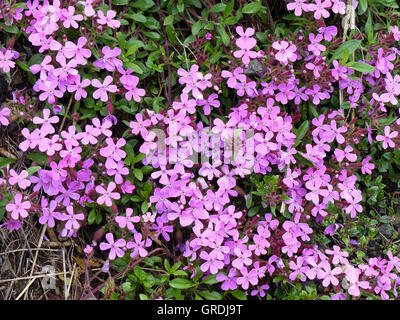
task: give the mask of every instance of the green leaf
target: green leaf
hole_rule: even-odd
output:
[[[30,70],[29,66],[22,62],[23,61],[16,60],[17,65],[23,70],[27,72],[30,72]]]
[[[96,218],[96,213],[95,209],[92,209],[89,214],[88,217],[88,224],[90,225],[94,223]]]
[[[36,162],[41,165],[45,165],[47,161],[48,157],[47,158],[46,154],[37,152],[38,153],[30,153],[26,155],[26,158]]]
[[[222,300],[222,295],[219,293],[215,291],[211,292],[207,290],[203,290],[205,291],[198,291],[198,294],[205,298],[205,299],[210,300]]]
[[[141,68],[137,65],[134,63],[131,62],[126,65],[126,66],[135,72],[139,74],[142,74],[143,72]]]
[[[34,166],[32,167],[31,167],[27,169],[28,174],[28,178],[29,177],[41,169],[41,167],[39,166]]]
[[[167,16],[164,20],[164,23],[162,23],[166,26],[167,25],[172,25],[174,21],[174,16],[172,15]]]
[[[154,6],[155,5],[154,1],[150,0],[137,0],[139,1],[135,1],[132,3],[131,4],[132,7],[140,9],[144,11]]]
[[[8,26],[3,23],[0,23],[0,25],[5,32],[13,34],[17,34],[19,31],[18,27],[15,24],[11,25]]]
[[[358,11],[358,15],[361,15],[367,11],[368,7],[368,0],[360,0],[359,2]]]
[[[214,274],[215,275],[210,275],[200,283],[204,284],[214,284],[219,282],[216,279],[216,275]]]
[[[204,26],[204,22],[201,20],[196,21],[192,26],[192,29],[191,30],[193,35],[197,35],[199,32]]]
[[[137,155],[132,159],[134,160],[131,162],[135,164],[143,160],[146,156],[145,154],[139,154]]]
[[[145,202],[143,202],[141,206],[141,210],[143,214],[147,212],[148,208],[149,208],[148,203],[146,200]]]
[[[140,293],[139,296],[140,300],[149,300],[149,297],[146,295],[142,293]]]
[[[217,29],[221,37],[222,41],[225,46],[228,46],[230,43],[230,38],[228,34],[226,32],[223,26],[219,25],[218,24]]]
[[[350,40],[348,41],[347,41],[338,47],[334,52],[331,59],[333,60],[336,59],[341,58],[345,50],[348,50],[348,54],[350,55],[360,46],[361,42],[361,40]]]
[[[116,6],[121,5],[127,5],[129,2],[129,0],[113,0],[112,3],[114,5],[118,5]]]
[[[296,139],[300,140],[304,137],[307,132],[309,128],[309,120],[306,121],[305,120],[297,130],[294,130],[296,135]]]
[[[177,271],[180,266],[181,266],[181,262],[178,262],[174,264],[171,268],[171,272],[173,272]]]
[[[143,179],[143,173],[141,169],[135,168],[134,167],[133,172],[136,178],[140,181],[144,180]]]
[[[224,18],[228,17],[232,12],[234,8],[235,4],[235,1],[233,0],[229,2],[226,6],[224,12]]]
[[[145,16],[141,14],[136,13],[131,15],[130,14],[130,18],[131,18],[136,21],[138,22],[145,23],[147,19],[146,18]]]
[[[170,273],[171,267],[171,266],[168,260],[166,258],[164,261],[164,267],[167,272]]]
[[[247,14],[254,14],[258,12],[261,8],[261,2],[259,1],[255,2],[249,3],[243,6],[242,13]]]
[[[183,13],[185,7],[183,1],[184,0],[178,0],[177,8],[179,13]]]
[[[237,290],[230,291],[230,292],[236,299],[241,300],[247,300],[247,297],[245,293],[239,289],[235,289]]]
[[[375,67],[372,66],[368,64],[359,62],[350,62],[346,64],[346,67],[350,68],[356,71],[358,71],[364,73],[370,73],[375,71]]]
[[[0,157],[0,168],[2,168],[9,164],[10,164],[16,161],[15,159]]]
[[[259,211],[261,208],[261,206],[255,206],[257,207],[252,207],[248,212],[248,216],[251,217],[255,216]]]
[[[224,3],[220,3],[215,5],[210,9],[210,12],[216,13],[217,12],[221,12],[225,10],[226,6]]]
[[[191,280],[184,278],[176,278],[172,280],[169,283],[172,288],[181,289],[188,289],[194,287],[195,285]]]

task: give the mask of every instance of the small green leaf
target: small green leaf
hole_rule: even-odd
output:
[[[249,3],[243,6],[242,13],[247,14],[253,14],[257,13],[260,10],[262,6],[260,1],[255,2]]]
[[[247,300],[247,298],[246,294],[242,291],[238,289],[234,290],[229,292],[237,299],[240,300]]]
[[[172,15],[167,16],[164,20],[164,24],[165,26],[170,25],[172,25],[174,21],[174,16]]]
[[[234,8],[235,4],[235,1],[233,0],[229,2],[226,6],[224,12],[224,18],[229,17],[232,12]]]
[[[155,5],[154,1],[150,0],[138,0],[136,1],[130,3],[132,4],[130,4],[132,7],[140,9],[144,11],[154,6]]]
[[[164,267],[167,272],[170,273],[171,267],[171,266],[168,260],[166,258],[164,261]]]
[[[27,72],[30,72],[30,70],[29,66],[22,62],[23,61],[16,60],[17,65],[23,70]]]
[[[336,59],[341,58],[345,50],[348,50],[348,54],[350,55],[360,46],[361,42],[361,40],[354,40],[356,39],[347,41],[338,47],[334,52],[332,56],[332,60]]]
[[[27,169],[28,174],[28,178],[29,177],[41,169],[41,167],[39,166],[33,166],[35,167],[31,167]]]
[[[200,283],[205,284],[214,284],[219,282],[216,279],[216,275],[210,275]]]
[[[220,300],[222,299],[222,295],[219,293],[215,291],[211,292],[207,290],[203,290],[205,291],[198,291],[198,294],[205,298],[205,299],[210,300]]]
[[[88,224],[90,225],[94,223],[96,218],[96,213],[95,209],[92,209],[89,214],[88,217]]]
[[[38,153],[31,153],[27,154],[26,158],[36,162],[41,165],[45,165],[47,161],[48,157],[47,158],[46,154],[37,152]],[[0,166],[1,168],[1,164]]]
[[[370,73],[375,71],[375,67],[374,67],[370,65],[365,63],[355,62],[351,62],[347,63],[346,67],[353,69],[353,70],[358,71],[364,73]]]
[[[138,22],[145,23],[147,19],[146,18],[145,16],[141,14],[136,13],[131,15],[130,14],[130,18],[131,18],[136,21]]]
[[[143,202],[141,206],[141,210],[143,214],[147,212],[148,208],[149,208],[148,203],[146,200],[145,202]]]
[[[226,6],[224,3],[220,3],[215,5],[210,9],[210,12],[217,13],[217,12],[221,12],[225,10]]]
[[[0,23],[0,25],[5,32],[13,34],[17,34],[19,31],[18,27],[15,24],[9,25],[8,26],[3,23]]]
[[[219,25],[218,24],[217,29],[221,37],[222,41],[225,46],[228,46],[230,43],[230,38],[228,34],[226,32],[223,26]]]
[[[304,121],[299,128],[295,131],[296,136],[296,140],[297,139],[301,140],[305,135],[307,132],[309,128],[309,120],[305,121]]]
[[[9,164],[13,163],[14,161],[15,163],[15,159],[0,157],[0,168],[2,168]]]
[[[142,173],[141,169],[135,168],[134,167],[133,172],[136,178],[140,181],[144,180],[143,179],[143,171]]]
[[[358,11],[358,15],[361,15],[367,11],[368,7],[368,0],[360,0],[359,2]]]
[[[121,5],[127,5],[129,2],[129,0],[113,0],[112,3],[114,5],[118,5],[116,6]]]
[[[195,285],[191,280],[184,278],[176,278],[172,280],[169,283],[172,288],[181,289],[188,289],[194,287]]]

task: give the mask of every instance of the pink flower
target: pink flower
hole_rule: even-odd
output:
[[[295,2],[288,3],[287,5],[287,9],[290,11],[295,10],[295,12],[294,12],[296,16],[301,16],[303,9],[306,13],[308,10],[308,6],[306,2],[306,0],[295,0]]]
[[[318,42],[320,42],[323,40],[323,36],[320,34],[319,34],[316,36],[312,33],[309,34],[309,39],[310,43],[307,48],[310,52],[311,50],[315,56],[319,56],[321,53],[322,52],[326,50],[326,47]]]
[[[398,41],[400,41],[400,31],[398,26],[391,26],[390,28],[390,32],[391,31],[393,35],[395,40]]]
[[[345,10],[346,4],[340,0],[331,0],[333,5],[332,6],[332,11],[335,13],[343,15],[346,13]]]
[[[88,40],[84,37],[80,37],[77,42],[77,44],[74,43],[70,41],[67,41],[62,50],[63,53],[66,58],[75,60],[77,64],[84,65],[87,63],[87,59],[91,57],[91,52],[88,48],[84,48]]]
[[[200,266],[200,269],[204,272],[208,272],[206,271],[210,270],[211,274],[217,274],[219,270],[223,268],[224,266],[224,262],[218,259],[215,252],[213,251],[209,253],[205,252],[207,251],[202,251],[200,254],[200,258],[206,261]]]
[[[40,129],[36,128],[32,133],[30,133],[28,128],[23,128],[21,132],[22,134],[26,139],[19,144],[19,148],[24,152],[28,150],[29,148],[34,149],[38,144],[41,139],[40,133],[41,133]]]
[[[14,203],[8,203],[6,206],[6,211],[11,212],[11,216],[13,220],[18,220],[19,216],[26,218],[28,215],[27,209],[30,209],[31,205],[32,204],[28,201],[21,202],[23,198],[23,194],[17,193],[14,197]]]
[[[314,11],[314,17],[316,20],[320,20],[321,18],[321,16],[325,18],[327,18],[329,17],[329,13],[326,9],[331,7],[332,3],[331,4],[331,0],[324,0],[322,3],[322,0],[315,0],[315,4],[313,3],[312,3],[308,5],[308,9],[310,12]]]
[[[80,14],[75,15],[75,7],[71,6],[69,6],[68,9],[64,8],[63,10],[62,8],[62,14],[65,20],[63,21],[63,25],[65,28],[69,28],[72,27],[76,29],[79,27],[77,21],[81,21],[83,20],[83,16]]]
[[[148,253],[145,247],[149,247],[152,243],[151,239],[147,238],[146,238],[142,240],[142,234],[140,233],[135,233],[134,236],[134,241],[129,241],[126,245],[128,249],[134,249],[130,256],[135,259],[138,255],[141,257],[146,257]]]
[[[62,221],[67,221],[65,225],[65,229],[68,230],[72,230],[77,231],[80,227],[80,223],[77,221],[83,221],[85,218],[84,214],[82,213],[75,214],[74,211],[72,204],[66,207],[66,208],[68,215],[64,214],[60,215],[58,215],[58,219]]]
[[[324,266],[322,271],[321,278],[324,279],[322,283],[324,287],[328,287],[331,283],[333,286],[337,286],[339,283],[338,279],[334,276],[342,273],[342,269],[339,267],[335,267],[332,271],[330,264],[327,262]]]
[[[139,79],[137,76],[129,75],[125,75],[120,78],[121,82],[124,86],[127,91],[125,95],[126,99],[129,101],[133,99],[134,101],[139,102],[141,101],[141,97],[145,96],[145,90],[140,88],[137,88],[137,86]]]
[[[76,99],[74,100],[81,100],[81,98],[86,98],[87,96],[87,92],[83,89],[86,87],[90,85],[91,83],[92,82],[88,79],[84,79],[81,83],[80,75],[77,75],[73,84],[68,85],[68,92],[75,92],[74,98]]]
[[[105,69],[110,72],[114,71],[116,67],[120,69],[121,69],[122,65],[123,64],[121,60],[116,58],[121,54],[121,49],[117,47],[116,46],[113,50],[108,46],[104,46],[102,49],[102,58],[101,58],[97,60],[92,65],[101,69]]]
[[[357,159],[357,155],[352,153],[353,149],[350,145],[346,146],[345,150],[343,151],[339,149],[335,149],[334,153],[336,158],[338,162],[342,162],[344,159],[345,157],[348,161],[353,162],[355,162]]]
[[[55,217],[57,220],[60,216],[60,213],[55,211],[58,205],[57,201],[53,200],[50,203],[49,209],[48,206],[47,208],[48,203],[47,199],[43,196],[41,201],[42,209],[42,215],[39,219],[39,223],[43,225],[47,223],[50,228],[53,228],[55,225]]]
[[[393,148],[395,147],[395,143],[391,140],[399,135],[397,131],[390,132],[390,126],[385,126],[384,131],[385,136],[379,135],[377,135],[376,138],[377,141],[383,141],[383,149],[387,149],[389,145],[389,147]]]
[[[250,284],[255,285],[257,285],[258,281],[258,277],[256,272],[254,269],[249,272],[248,272],[247,268],[242,268],[240,271],[240,272],[242,276],[237,278],[237,284],[242,286],[243,289],[246,290],[248,289]]]
[[[117,257],[121,258],[123,257],[125,253],[124,249],[126,245],[126,241],[123,239],[118,239],[118,240],[114,242],[114,237],[112,233],[106,233],[105,237],[108,243],[104,242],[100,243],[100,247],[101,251],[110,250],[108,258],[109,260],[113,260]]]
[[[0,122],[3,126],[7,126],[9,123],[9,121],[7,117],[9,116],[11,112],[9,108],[5,107],[0,110]]]
[[[252,264],[252,260],[250,258],[252,254],[253,253],[249,250],[242,250],[238,247],[234,249],[234,254],[235,254],[237,258],[232,262],[232,266],[240,270],[241,269],[245,266],[248,266]]]
[[[369,163],[369,162],[371,159],[371,157],[369,156],[362,160],[362,164],[361,171],[363,174],[371,174],[373,169],[375,168],[375,165],[373,163]]]
[[[112,10],[108,10],[105,17],[104,13],[100,10],[97,13],[98,17],[97,22],[102,25],[108,24],[107,25],[107,26],[113,29],[116,29],[120,27],[120,21],[115,19],[112,19],[116,16],[116,12]]]
[[[40,79],[45,80],[47,79],[47,73],[53,70],[54,70],[54,66],[51,64],[52,58],[52,57],[48,55],[46,56],[45,56],[40,64],[35,64],[30,67],[30,71],[34,74],[40,72]]]
[[[103,102],[107,102],[108,98],[107,92],[111,92],[114,93],[118,91],[117,86],[111,84],[113,80],[113,79],[109,74],[104,80],[103,84],[97,79],[93,79],[92,82],[92,86],[98,88],[93,94],[93,98],[98,99],[100,98]]]
[[[359,289],[360,287],[364,289],[369,289],[370,286],[368,281],[359,281],[359,277],[361,272],[360,270],[353,267],[349,267],[346,271],[346,279],[350,282],[350,286],[348,290],[349,294],[353,296],[358,296],[360,295],[360,291]]]
[[[14,56],[12,51],[11,50],[7,50],[4,52],[0,51],[0,69],[3,69],[4,72],[9,72],[10,70],[11,69],[15,67],[15,62],[11,60]]]
[[[55,130],[52,124],[57,123],[59,122],[59,118],[58,116],[54,116],[50,117],[50,110],[48,109],[44,109],[43,112],[43,118],[36,116],[33,119],[33,123],[36,124],[40,124],[42,125],[40,129],[40,130],[43,135],[52,134],[56,131]]]
[[[100,185],[96,187],[96,192],[102,195],[97,199],[97,203],[101,205],[105,203],[108,207],[112,207],[112,199],[118,200],[120,199],[120,195],[118,192],[114,192],[112,191],[116,188],[116,184],[114,182],[110,182],[107,187],[106,191],[103,186]]]
[[[285,65],[290,61],[292,62],[296,61],[297,57],[296,53],[296,46],[286,41],[277,41],[272,44],[273,48],[278,51],[275,55],[275,58],[279,61]]]
[[[126,227],[131,231],[135,230],[134,223],[138,223],[140,221],[140,217],[138,216],[132,216],[133,212],[133,209],[131,208],[127,208],[126,211],[126,216],[117,216],[115,219],[115,220],[118,224],[120,228],[124,228]]]
[[[10,185],[14,185],[18,183],[18,186],[22,189],[24,190],[25,189],[31,185],[31,181],[27,180],[26,178],[28,177],[29,173],[25,170],[21,171],[19,175],[17,173],[14,169],[11,169],[10,172],[10,176],[9,181]]]

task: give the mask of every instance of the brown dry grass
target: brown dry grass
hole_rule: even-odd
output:
[[[46,241],[46,237],[43,226],[40,230],[28,218],[18,231],[10,231],[4,228],[0,229],[0,299],[5,300],[22,300],[73,299],[77,294],[80,289],[76,267],[73,257],[75,249],[74,245],[66,247],[60,242],[57,248],[50,248],[49,243],[54,247],[53,243]],[[55,279],[55,286],[52,288],[46,288],[45,283],[45,266],[50,266],[54,271],[53,279]],[[49,273],[46,277],[50,277]],[[66,276],[64,281],[64,273]]]

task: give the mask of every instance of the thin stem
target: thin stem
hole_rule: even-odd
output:
[[[274,33],[275,31],[275,26],[272,16],[270,8],[268,4],[268,0],[264,0],[264,4],[266,8],[269,22],[270,24],[271,29],[272,29]]]
[[[157,248],[149,252],[149,254],[145,257],[143,257],[132,263],[131,263],[125,268],[120,272],[113,276],[112,277],[113,281],[114,280],[119,277],[126,273],[128,271],[132,269],[133,269],[133,267],[142,261],[146,258],[159,251],[165,251],[165,249],[163,248]],[[101,289],[106,285],[106,281],[98,286],[88,294],[83,297],[80,298],[80,300],[86,300],[95,293]]]

